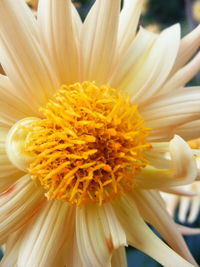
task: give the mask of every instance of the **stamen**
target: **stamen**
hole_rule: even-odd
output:
[[[83,203],[94,202],[102,203],[133,189],[135,185],[134,178],[147,163],[145,156],[145,151],[150,149],[150,145],[145,142],[149,132],[142,117],[139,113],[136,105],[132,105],[129,97],[125,95],[120,94],[114,89],[107,86],[98,87],[93,83],[87,82],[66,86],[64,85],[47,105],[46,108],[40,108],[44,118],[38,121],[34,121],[31,126],[27,128],[30,134],[26,137],[25,152],[36,155],[35,159],[30,165],[28,170],[32,176],[32,179],[38,179],[46,191],[48,199],[61,199],[73,204],[79,205]]]

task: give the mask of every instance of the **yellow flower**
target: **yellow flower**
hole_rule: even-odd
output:
[[[198,0],[196,1],[195,1],[192,8],[193,14],[194,19],[198,22],[200,22],[200,1]]]
[[[187,63],[199,47],[200,28],[198,27],[180,42],[180,25],[173,26],[157,35],[142,28],[137,32],[138,22],[142,7],[142,1],[125,0],[124,9],[120,12],[120,0],[96,0],[83,24],[71,1],[61,0],[40,0],[36,19],[23,0],[0,0],[0,62],[6,74],[0,76],[0,159],[1,163],[0,186],[0,238],[1,244],[7,243],[2,266],[66,266],[102,267],[109,266],[126,266],[124,246],[129,244],[145,252],[165,266],[193,266],[195,263],[174,223],[166,211],[157,189],[168,189],[174,186],[191,183],[197,176],[197,168],[193,154],[188,145],[177,133],[188,140],[200,135],[198,131],[192,131],[197,125],[200,115],[200,87],[183,87],[199,71],[200,61],[200,53]],[[153,225],[162,235],[169,247],[155,235],[146,224],[145,220]],[[165,152],[170,152],[170,159],[165,158]]]
[[[145,29],[151,32],[158,33],[160,33],[160,25],[155,23],[154,24],[150,24],[145,27]]]

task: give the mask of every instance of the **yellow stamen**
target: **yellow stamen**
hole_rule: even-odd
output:
[[[89,82],[85,82],[62,87],[45,108],[40,109],[44,118],[38,121],[34,121],[30,127],[28,127],[29,134],[26,140],[25,148],[26,152],[36,155],[35,160],[30,164],[29,171],[33,179],[38,179],[46,191],[48,199],[62,199],[70,203],[79,205],[83,203],[96,202],[100,204],[133,189],[135,184],[134,177],[147,163],[145,156],[145,151],[150,149],[150,145],[145,142],[149,132],[142,117],[139,113],[136,105],[132,105],[129,97],[125,95],[119,94],[116,90],[106,86],[98,87],[93,83]]]

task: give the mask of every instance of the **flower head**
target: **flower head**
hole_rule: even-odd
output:
[[[180,25],[175,25],[157,35],[142,28],[137,32],[139,16],[142,8],[142,0],[124,0],[124,8],[120,12],[121,0],[96,0],[83,24],[71,1],[61,0],[40,0],[36,19],[23,1],[3,0],[0,3],[0,62],[6,74],[0,76],[0,123],[1,127],[0,138],[1,166],[0,241],[8,244],[2,264],[7,267],[11,260],[19,266],[82,266],[87,267],[126,266],[123,245],[130,244],[150,255],[163,265],[190,266],[195,263],[174,223],[166,211],[157,189],[165,189],[192,182],[198,175],[197,168],[193,154],[188,145],[178,134],[189,140],[199,135],[199,131],[193,131],[200,117],[200,94],[199,87],[183,87],[199,70],[199,54],[187,63],[199,47],[200,27],[197,28],[180,42]],[[169,245],[165,244],[150,230],[145,221],[155,226]],[[167,151],[170,155],[169,160],[164,156]]]
[[[200,1],[198,0],[197,0],[193,3],[192,12],[193,10],[193,15],[194,19],[198,22],[200,22]]]

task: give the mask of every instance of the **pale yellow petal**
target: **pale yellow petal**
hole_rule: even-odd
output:
[[[116,44],[117,36],[118,24],[120,9],[120,0],[96,0],[87,17],[84,23],[82,31],[81,40],[81,79],[86,80],[95,81],[97,85],[101,85],[106,83],[110,73],[113,60],[115,53]]]
[[[198,235],[200,234],[200,228],[193,228],[184,226],[184,225],[177,224],[176,223],[177,227],[181,233],[181,234],[185,236]]]
[[[15,232],[16,233],[11,234],[6,242],[6,247],[3,258],[0,265],[2,267],[16,267],[17,260],[18,258],[20,245],[22,240],[24,229],[21,229]]]
[[[65,234],[66,232],[65,228],[70,227],[68,217],[71,213],[70,208],[67,203],[60,201],[49,201],[35,218],[27,229],[23,237],[19,252],[18,265],[21,266],[33,266],[48,267],[52,265],[56,257],[60,252],[63,242],[66,238]]]
[[[128,243],[138,249],[142,251],[153,258],[157,261],[164,266],[169,267],[191,267],[195,265],[195,261],[191,259],[191,264],[184,259],[175,252],[170,248],[152,232],[141,217],[134,201],[127,197],[119,199],[114,203],[116,212],[121,223],[126,232]]]
[[[139,19],[141,13],[143,2],[143,0],[125,0],[123,8],[120,15],[119,27],[117,45],[117,58],[124,54],[125,51],[127,50],[131,43],[134,39],[138,25]]]
[[[110,79],[109,83],[110,83],[112,87],[116,88],[119,90],[123,91],[127,91],[127,86],[131,81],[135,71],[135,67],[138,63],[149,55],[149,52],[151,48],[157,37],[158,36],[154,34],[145,30],[144,28],[140,27],[140,29],[136,37],[122,58],[118,63],[116,68]]]
[[[195,53],[199,48],[200,46],[200,25],[184,37],[181,41],[179,51],[171,74],[175,73],[175,72],[183,66]]]
[[[176,131],[177,128],[187,123],[189,123],[195,120],[199,120],[200,116],[200,87],[196,86],[197,87],[191,87],[181,88],[174,91],[169,94],[165,94],[161,96],[154,97],[149,104],[141,108],[141,113],[148,125],[152,130],[150,134],[150,140],[156,140],[154,139],[160,140],[162,139],[169,140]],[[189,134],[189,131],[186,132]]]
[[[194,121],[187,123],[184,124],[179,127],[178,126],[175,130],[175,132],[179,135],[184,139],[186,140],[190,140],[194,139],[199,138],[200,134],[200,120],[194,120]]]
[[[115,83],[116,88],[120,90],[125,90],[129,92],[132,97],[132,101],[140,104],[150,99],[165,81],[174,63],[178,50],[180,39],[180,28],[178,24],[173,26],[162,32],[154,43],[151,48],[152,43],[147,43],[146,45],[148,49],[137,61],[133,66],[133,67],[128,69],[120,83]],[[130,59],[127,58],[127,62],[124,62],[123,58],[119,65],[128,64],[130,67],[131,65]],[[137,51],[134,52],[137,53]],[[162,63],[165,62],[165,64]]]
[[[126,252],[124,247],[121,247],[115,251],[112,257],[111,266],[114,267],[128,267],[126,257]]]
[[[200,196],[198,195],[199,196],[192,197],[191,202],[190,212],[188,216],[187,222],[191,224],[194,223],[198,216],[200,208]]]
[[[61,0],[57,1],[57,0],[42,0],[39,2],[38,15],[38,20],[40,31],[40,39],[47,54],[55,73],[57,73],[59,80],[62,84],[69,84],[77,82],[79,79],[79,39],[77,25],[73,17],[73,12],[74,7],[71,1]]]
[[[32,105],[37,109],[41,105],[45,104],[47,99],[58,86],[57,80],[46,57],[41,49],[38,39],[37,24],[36,20],[28,7],[23,0],[14,1],[10,0],[2,0],[0,3],[0,15],[1,19],[0,30],[0,63],[2,64],[3,68],[10,80],[26,101]]]
[[[77,209],[76,224],[76,228],[77,242],[80,255],[82,262],[84,267],[106,267],[110,266],[111,257],[114,250],[121,246],[126,245],[126,237],[124,232],[110,204],[105,204],[101,206],[94,204],[88,205]]]
[[[4,242],[8,235],[17,230],[29,221],[39,210],[43,201],[43,192],[42,188],[35,185],[28,174],[22,178],[7,191],[0,195],[0,243]]]
[[[12,124],[21,119],[27,116],[29,116],[33,113],[31,105],[27,105],[21,98],[20,100],[20,94],[19,94],[15,91],[15,87],[14,87],[6,76],[0,74],[0,124],[3,125],[12,126]],[[37,111],[35,111],[35,114],[37,114]]]
[[[169,149],[171,157],[171,169],[158,169],[148,166],[142,170],[140,174],[136,177],[136,181],[138,185],[144,188],[161,188],[159,189],[166,188],[181,185],[188,184],[195,180],[198,174],[195,159],[193,155],[192,151],[187,143],[182,139],[178,136],[176,136],[169,142]]]
[[[190,198],[186,197],[182,197],[180,201],[179,207],[178,218],[180,222],[184,223],[186,222],[187,214],[189,209],[190,203]]]
[[[145,221],[151,224],[161,235],[170,247],[179,254],[187,260],[191,262],[193,261],[192,255],[187,247],[184,240],[181,235],[171,217],[166,210],[165,205],[158,192],[154,190],[139,190],[131,194],[132,200],[136,202],[141,214]]]
[[[6,128],[0,127],[0,193],[6,190],[14,183],[25,174],[16,168],[15,168],[9,160],[6,153],[5,146],[5,141],[8,131],[8,129]]]
[[[159,92],[161,94],[167,93],[178,88],[180,88],[186,85],[200,70],[200,51],[189,63],[175,73],[165,84],[161,89]]]

